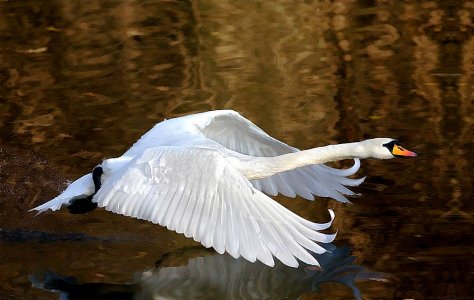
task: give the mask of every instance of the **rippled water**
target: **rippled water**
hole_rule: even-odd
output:
[[[235,289],[253,292],[257,298],[350,299],[362,294],[363,299],[474,299],[473,179],[474,67],[474,1],[331,1],[182,1],[0,1],[0,299],[55,299],[59,296],[38,288],[44,277],[60,279],[84,294],[96,292],[145,299],[153,294],[180,295],[221,299],[235,294]],[[233,108],[277,138],[300,148],[386,136],[399,139],[406,147],[422,154],[415,160],[364,161],[360,175],[367,175],[367,181],[357,190],[362,194],[347,205],[320,198],[314,202],[277,196],[277,200],[299,214],[315,221],[325,221],[327,208],[335,209],[336,249],[322,272],[309,269],[266,268],[206,252],[193,242],[161,227],[98,210],[86,215],[71,215],[63,211],[35,216],[27,210],[55,196],[70,181],[91,170],[102,158],[120,156],[137,138],[162,119],[218,108]],[[200,281],[204,274],[218,278]]]

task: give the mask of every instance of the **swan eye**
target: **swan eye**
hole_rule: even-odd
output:
[[[397,140],[393,140],[388,143],[383,144],[382,146],[387,148],[392,154],[393,150],[393,149],[395,145],[400,145],[400,144]]]

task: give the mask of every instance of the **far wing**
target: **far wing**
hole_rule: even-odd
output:
[[[30,210],[31,211],[35,210],[38,211],[38,214],[50,209],[54,211],[60,209],[62,205],[66,205],[70,203],[70,201],[76,198],[80,198],[94,194],[94,186],[91,173],[88,173],[70,184],[65,191],[53,199],[41,205]]]
[[[295,267],[298,265],[297,258],[309,264],[318,265],[316,260],[306,249],[319,253],[327,251],[315,242],[329,243],[336,236],[316,232],[330,227],[332,220],[324,224],[313,223],[298,216],[254,188],[246,178],[232,166],[216,151],[203,148],[179,147],[158,147],[149,149],[129,163],[124,172],[105,181],[93,200],[101,207],[113,212],[146,220],[159,224],[202,243],[205,247],[212,247],[219,253],[227,252],[235,258],[241,256],[250,261],[258,260],[272,267],[274,255],[286,265]],[[334,214],[330,211],[332,219]]]
[[[276,195],[280,193],[286,196],[293,197],[298,195],[309,200],[314,200],[314,195],[325,197],[330,197],[342,202],[349,202],[344,195],[354,195],[354,193],[344,186],[356,186],[362,183],[365,178],[357,179],[346,178],[356,173],[360,167],[360,161],[356,158],[353,167],[345,170],[341,170],[329,167],[323,164],[308,166],[277,174],[268,178],[251,181],[254,187],[271,195]],[[298,151],[300,150],[290,146],[270,136],[250,121],[233,111],[223,111],[220,113],[215,113],[201,128],[202,133],[207,137],[234,151],[253,156],[261,156],[270,157]]]

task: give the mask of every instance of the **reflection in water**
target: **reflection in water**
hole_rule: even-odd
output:
[[[316,256],[323,269],[318,269],[312,266],[302,266],[298,268],[290,268],[279,262],[272,268],[258,262],[251,263],[243,259],[235,259],[228,255],[216,255],[192,258],[183,266],[158,268],[152,271],[147,271],[137,275],[138,279],[132,283],[118,284],[96,283],[80,283],[71,277],[67,277],[50,272],[29,277],[34,287],[52,291],[60,291],[60,299],[158,299],[297,299],[302,295],[321,290],[321,283],[332,282],[344,285],[352,290],[353,296],[357,299],[362,299],[360,291],[356,285],[356,281],[367,280],[383,280],[382,274],[369,272],[366,268],[353,263],[355,258],[351,256],[349,248],[345,247],[337,248],[332,245],[326,245],[331,252]]]
[[[300,148],[365,139],[376,136],[395,136],[421,154],[414,162],[398,161],[394,163],[362,161],[362,169],[372,175],[361,190],[362,198],[351,199],[354,205],[348,206],[319,199],[312,203],[297,199],[277,198],[280,202],[305,218],[318,221],[328,206],[335,210],[339,241],[346,241],[364,264],[395,275],[391,281],[362,287],[370,299],[469,299],[473,295],[474,211],[474,117],[474,0],[424,1],[226,1],[218,0],[196,1],[112,1],[25,0],[0,2],[0,228],[34,230],[67,233],[81,231],[99,237],[121,232],[161,241],[153,249],[145,248],[150,256],[187,245],[184,239],[139,221],[124,220],[110,215],[75,217],[62,213],[38,219],[25,212],[55,195],[69,181],[89,171],[106,156],[118,156],[144,132],[162,119],[217,108],[231,108],[240,112],[275,137]],[[30,244],[5,245],[2,241],[0,252],[0,297],[21,296],[29,270],[25,258],[45,256]],[[65,250],[63,245],[50,245],[59,256],[66,257],[98,252],[92,245],[81,244]],[[117,246],[93,262],[106,273],[109,261],[126,255]],[[107,273],[111,282],[122,278],[120,270]],[[55,266],[59,268],[65,263],[57,259]],[[129,242],[120,244],[128,250]]]

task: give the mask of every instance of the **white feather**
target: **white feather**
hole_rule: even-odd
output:
[[[301,219],[251,186],[249,181],[236,169],[230,164],[220,152],[212,149],[191,147],[167,147],[150,148],[130,162],[122,176],[118,180],[105,182],[94,197],[99,206],[114,212],[158,223],[180,233],[184,232],[206,246],[212,247],[219,253],[229,252],[235,257],[242,256],[251,261],[255,261],[259,253],[271,253],[286,264],[296,267],[298,263],[294,257],[298,257],[307,261],[311,260],[300,244],[308,248],[319,249],[315,243],[321,240],[328,241],[330,235],[319,233],[301,223]],[[212,210],[211,217],[205,218],[206,224],[195,224],[193,230],[185,231],[189,224],[196,205],[208,203]],[[140,207],[146,206],[150,210],[150,200],[157,205],[167,208],[163,218],[153,218]],[[161,166],[162,160],[176,162],[165,172]],[[148,193],[140,192],[151,188],[162,193],[155,193],[155,197],[151,200]],[[141,171],[146,165],[150,166],[153,176],[149,177]],[[211,197],[209,193],[201,192],[204,182],[207,189],[215,190]],[[134,206],[117,206],[121,202],[133,202]],[[144,156],[150,156],[154,159],[142,163]],[[229,212],[233,215],[240,215],[240,218],[229,217]],[[220,172],[202,172],[207,169]],[[268,255],[262,261],[269,263]],[[298,240],[294,239],[291,232],[298,236]],[[240,234],[232,234],[237,228]],[[199,226],[206,226],[203,232]],[[136,184],[128,185],[133,180]]]
[[[94,186],[91,173],[90,173],[83,176],[72,183],[67,187],[65,191],[58,196],[51,200],[41,205],[30,210],[31,211],[38,211],[38,214],[45,211],[49,209],[55,211],[60,209],[62,205],[68,204],[73,199],[91,195],[94,191]]]
[[[252,123],[235,112],[227,110],[202,113],[163,121],[149,131],[119,158],[108,159],[102,162],[103,173],[100,188],[93,198],[97,205],[113,212],[153,222],[190,237],[208,247],[212,247],[219,253],[227,252],[236,258],[241,256],[250,261],[258,260],[270,266],[274,265],[273,255],[289,266],[298,266],[296,258],[314,265],[319,264],[305,249],[321,254],[326,250],[317,243],[330,243],[336,235],[317,232],[329,228],[335,214],[330,210],[331,221],[323,224],[314,223],[300,217],[265,195],[261,191],[274,195],[280,193],[292,197],[299,195],[312,201],[315,196],[330,197],[342,202],[349,202],[345,196],[355,194],[345,186],[358,186],[364,179],[346,178],[356,173],[360,166],[359,157],[392,158],[390,151],[383,146],[393,139],[375,139],[349,144],[333,145],[301,151],[271,137]],[[48,202],[33,209],[41,212],[49,209],[56,210],[77,198],[93,195],[95,189],[91,174],[87,174],[74,182],[59,196]],[[354,166],[345,170],[337,170],[322,163],[354,157]]]

